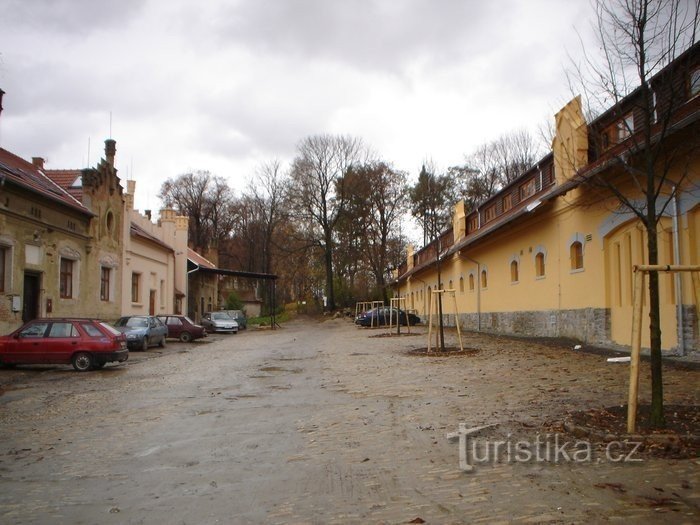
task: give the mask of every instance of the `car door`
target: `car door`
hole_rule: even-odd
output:
[[[30,364],[37,363],[41,363],[41,355],[43,348],[46,333],[50,323],[45,321],[35,321],[28,324],[12,337],[8,343],[6,356],[2,359],[9,363],[25,363]]]
[[[70,362],[71,357],[75,351],[79,349],[80,335],[77,329],[71,321],[59,321],[57,322],[52,322],[46,335],[44,350],[42,353],[42,362],[49,363],[66,363]]]

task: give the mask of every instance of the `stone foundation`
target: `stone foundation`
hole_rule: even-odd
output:
[[[574,339],[591,344],[609,344],[610,322],[610,309],[587,308],[574,310],[530,311],[506,312],[487,312],[481,314],[480,327],[481,331],[487,332],[534,337],[564,337]],[[460,327],[469,330],[479,330],[477,313],[459,314]],[[455,326],[455,314],[445,315],[445,322],[447,326]]]
[[[697,308],[693,305],[683,305],[683,336],[685,352],[683,353],[686,355],[700,355],[700,338]]]

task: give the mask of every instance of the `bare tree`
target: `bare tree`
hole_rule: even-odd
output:
[[[360,139],[347,136],[325,135],[314,135],[306,138],[299,143],[291,171],[289,196],[294,205],[299,219],[308,225],[309,240],[323,250],[326,279],[327,309],[333,310],[335,306],[333,256],[335,240],[334,235],[336,226],[342,214],[346,201],[345,190],[343,186],[343,176],[353,164],[364,161],[365,150]]]
[[[391,261],[392,247],[400,236],[400,221],[407,208],[406,204],[407,190],[405,173],[394,169],[384,162],[371,162],[350,169],[345,177],[349,196],[349,204],[346,216],[351,223],[356,225],[361,252],[380,292],[386,302],[386,269]]]
[[[669,134],[676,132],[674,117],[679,107],[687,98],[688,60],[681,60],[681,53],[692,46],[697,49],[698,2],[674,0],[595,0],[596,28],[600,56],[586,54],[583,63],[574,65],[569,77],[571,84],[579,87],[593,114],[609,107],[601,117],[617,122],[611,133],[592,124],[594,146],[600,156],[608,156],[611,169],[585,179],[587,183],[605,189],[617,198],[622,208],[636,216],[646,231],[648,261],[650,265],[658,264],[659,254],[657,231],[659,222],[688,173],[685,163],[698,143],[697,136],[681,141],[668,141]],[[664,426],[659,285],[658,273],[652,272],[649,277],[652,402],[651,425],[657,427]]]
[[[189,236],[190,242],[195,250],[204,250],[215,245],[230,234],[233,227],[233,220],[230,208],[233,198],[233,194],[229,186],[223,178],[214,176],[208,171],[196,171],[178,176],[173,179],[167,179],[162,185],[158,196],[166,206],[173,207],[181,214],[189,217]]]

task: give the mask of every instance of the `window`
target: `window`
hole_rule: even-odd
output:
[[[459,290],[462,294],[464,291],[464,281],[463,277],[460,277],[459,282]]]
[[[0,293],[5,292],[6,272],[7,265],[6,264],[6,258],[9,251],[7,247],[0,246]]]
[[[503,197],[502,205],[503,209],[503,212],[505,212],[512,208],[512,194],[508,194]]]
[[[474,278],[474,274],[472,273],[470,274],[469,275],[469,289],[470,291],[474,291],[475,285]]]
[[[518,263],[516,260],[512,260],[510,264],[511,282],[516,284],[519,280],[519,274]]]
[[[106,215],[106,220],[105,218],[107,232],[109,236],[113,236],[114,230],[114,215],[112,211],[108,211]]]
[[[453,288],[453,283],[452,279],[450,279],[448,285],[448,289],[452,290]]]
[[[60,261],[59,292],[61,298],[73,298],[73,271],[74,261],[66,258],[61,258]]]
[[[532,195],[536,192],[536,182],[534,178],[529,180],[520,186],[520,199],[521,201]]]
[[[49,331],[48,337],[53,338],[57,338],[78,337],[79,335],[76,329],[71,322],[54,322],[51,327]]]
[[[91,324],[87,323],[86,323],[81,324],[81,325],[83,329],[88,335],[90,337],[95,338],[99,338],[104,337],[104,334],[95,326]]]
[[[630,137],[634,130],[634,122],[633,115],[634,114],[630,113],[621,120],[616,124],[617,130],[617,137],[619,143]]]
[[[49,323],[47,322],[37,322],[39,323],[34,323],[23,329],[20,333],[20,337],[43,337],[48,327]]]
[[[689,88],[689,92],[690,98],[700,94],[700,67],[693,69],[690,74]]]
[[[541,278],[545,276],[545,254],[542,252],[538,252],[535,257],[535,269],[536,277]]]
[[[165,280],[160,280],[160,304],[161,308],[165,308]]]
[[[138,304],[140,296],[140,280],[141,274],[133,272],[132,274],[131,285],[131,301]]]
[[[485,269],[481,271],[481,287],[483,288],[487,288],[488,283],[487,270]]]
[[[169,326],[182,326],[182,322],[179,318],[175,317],[168,317],[166,323]]]
[[[100,298],[103,301],[110,301],[110,277],[111,269],[106,267],[101,267],[101,275]]]
[[[485,221],[487,222],[494,219],[496,216],[496,206],[495,204],[490,206],[485,210]]]
[[[475,215],[475,216],[470,219],[468,225],[468,232],[472,232],[477,230],[478,228],[478,216]]]
[[[576,241],[571,244],[570,249],[570,256],[571,270],[579,270],[583,268],[583,246],[581,242]]]

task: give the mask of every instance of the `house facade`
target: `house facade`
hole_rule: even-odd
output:
[[[86,201],[79,200],[64,190],[49,177],[44,169],[44,160],[38,157],[29,162],[0,148],[0,297],[0,332],[7,333],[28,320],[43,316],[92,316],[110,319],[118,317],[120,310],[119,292],[121,288],[123,197],[114,165],[114,141],[106,141],[105,155],[96,168],[82,170],[82,191]]]
[[[188,218],[176,215],[173,209],[162,209],[157,223],[152,222],[150,211],[143,215],[133,208],[133,202],[136,184],[134,180],[128,180],[125,204],[127,219],[124,225],[124,266],[125,272],[122,291],[122,315],[156,315],[176,313],[183,313],[186,304],[187,286],[187,258]]]
[[[452,225],[439,240],[414,253],[410,248],[406,263],[397,271],[396,292],[422,316],[427,317],[432,290],[455,290],[457,312],[451,299],[444,301],[443,310],[446,322],[470,329],[530,336],[569,337],[590,343],[628,346],[631,340],[633,265],[648,263],[645,231],[639,220],[621,200],[640,204],[641,194],[621,167],[620,156],[634,155],[633,143],[643,131],[634,92],[617,107],[587,125],[579,97],[571,101],[556,115],[556,131],[551,153],[475,210],[466,210],[463,201],[455,206]],[[698,45],[684,57],[688,82],[667,122],[652,122],[652,136],[660,136],[661,126],[667,133],[657,155],[659,172],[667,173],[668,184],[661,188],[659,202],[666,203],[658,228],[659,264],[700,265],[700,81],[696,80],[700,66]],[[690,274],[660,274],[662,347],[666,352],[686,354],[699,352],[698,306]],[[613,181],[617,193],[597,182],[601,180]],[[440,248],[440,283],[435,262],[438,244]],[[649,330],[643,330],[643,346],[649,347]],[[644,319],[648,319],[648,294],[646,290]],[[674,150],[674,156],[663,154],[665,148]]]

